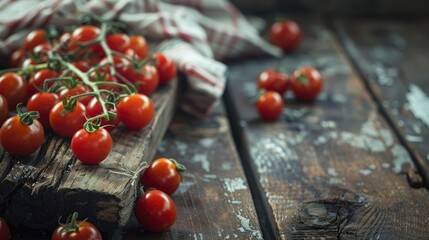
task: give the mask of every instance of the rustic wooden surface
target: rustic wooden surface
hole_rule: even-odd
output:
[[[398,131],[414,157],[421,167],[426,186],[429,187],[429,150],[428,146],[429,138],[429,99],[428,95],[429,85],[428,77],[429,73],[429,31],[428,33],[429,20],[377,20],[353,21],[337,20],[336,24],[340,38],[346,50],[353,60],[374,96],[382,107],[384,113]]]
[[[238,130],[236,136],[242,149],[248,152],[247,158],[262,189],[261,193],[269,205],[278,235],[283,239],[422,239],[428,238],[429,193],[423,188],[411,188],[410,184],[416,186],[421,185],[421,179],[416,170],[406,149],[399,141],[389,126],[380,114],[363,84],[346,59],[334,35],[324,24],[321,19],[297,19],[304,29],[304,43],[297,52],[280,59],[267,59],[244,61],[230,66],[227,99],[227,106],[231,107],[230,112],[236,113],[231,121]],[[255,79],[259,72],[269,67],[275,67],[289,72],[302,65],[312,65],[320,69],[325,79],[324,92],[314,104],[302,104],[294,102],[289,95],[282,117],[276,123],[267,123],[260,120],[250,100],[256,93]]]
[[[154,119],[149,127],[139,131],[130,131],[121,126],[112,133],[114,143],[112,151],[108,158],[97,166],[88,166],[82,164],[74,158],[70,148],[70,140],[51,134],[46,138],[46,142],[37,154],[30,158],[16,158],[0,150],[0,202],[4,210],[4,218],[11,224],[34,228],[52,229],[58,225],[59,216],[66,216],[77,210],[82,218],[88,218],[103,231],[122,226],[126,224],[133,209],[139,170],[143,164],[154,156],[156,149],[160,142],[174,113],[174,108],[177,91],[177,80],[170,85],[164,87],[152,96],[156,112]]]

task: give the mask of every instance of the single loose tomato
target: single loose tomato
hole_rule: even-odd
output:
[[[117,106],[117,113],[120,120],[127,128],[134,130],[138,130],[143,128],[147,126],[152,120],[155,112],[153,104],[151,99],[145,95],[141,94],[132,94],[120,100],[119,104]]]
[[[5,240],[9,240],[10,238],[10,232],[9,227],[7,223],[4,219],[0,217],[0,239]]]
[[[156,61],[155,65],[158,71],[159,75],[159,81],[160,85],[165,85],[172,81],[176,76],[177,74],[177,68],[175,63],[174,60],[168,57],[161,53],[157,53],[153,55],[153,56]]]
[[[141,196],[137,200],[135,208],[135,215],[137,220],[142,228],[147,231],[156,232],[161,232],[166,230],[170,228],[174,223],[176,219],[176,207],[172,199],[165,193],[158,190],[152,189],[147,191]]]
[[[25,51],[29,51],[36,47],[37,46],[44,43],[47,43],[46,35],[46,31],[43,29],[38,29],[31,31],[26,37],[23,44],[24,48]]]
[[[112,139],[108,131],[103,128],[99,128],[93,132],[88,132],[84,129],[81,129],[74,134],[71,141],[71,147],[72,151],[76,158],[82,162],[83,164],[92,165],[98,164],[107,158],[112,148]]]
[[[77,131],[81,129],[86,120],[85,116],[86,112],[85,106],[81,102],[77,101],[74,109],[63,114],[64,106],[62,100],[53,107],[49,115],[49,122],[52,129],[59,135],[63,137],[72,137]]]
[[[98,98],[93,97],[86,106],[86,114],[87,118],[91,118],[101,114],[103,113],[102,107],[100,103],[97,99]],[[114,118],[116,119],[111,120],[107,120],[104,118],[101,119],[101,124],[104,128],[110,132],[112,131],[119,125],[120,121],[119,117]],[[116,109],[112,106],[108,106],[107,109],[108,111],[115,112],[116,114]]]
[[[172,159],[164,158],[158,158],[152,162],[144,172],[141,177],[140,181],[145,190],[152,188],[154,188],[164,192],[169,195],[173,194],[178,188],[182,180],[181,172],[185,171],[186,168]]]
[[[77,213],[74,213],[70,218],[69,216],[69,221],[63,224],[56,228],[52,235],[52,240],[102,240],[101,234],[97,228],[93,224],[86,220],[82,221],[77,221]]]
[[[3,95],[8,103],[9,109],[11,111],[15,109],[18,103],[24,103],[26,99],[27,91],[27,83],[25,79],[20,75],[16,73],[12,73],[10,72],[3,74],[0,78],[0,94]]]
[[[268,69],[262,72],[261,72],[257,79],[257,84],[259,89],[264,89],[267,91],[273,91],[277,92],[281,95],[282,95],[288,90],[289,86],[290,85],[288,76],[284,73],[278,72],[272,69]]]
[[[45,129],[50,129],[49,116],[52,109],[59,101],[59,98],[57,94],[53,93],[44,92],[40,92],[35,94],[28,100],[27,105],[27,110],[30,111],[35,111],[39,112],[40,116],[39,120]]]
[[[0,142],[6,152],[16,156],[27,156],[32,154],[38,150],[43,143],[44,139],[44,132],[43,127],[39,121],[37,120],[38,114],[30,116],[31,112],[27,112],[9,118],[9,119],[4,122],[0,130]]]
[[[106,38],[106,42],[110,49],[119,52],[124,53],[126,49],[130,46],[130,38],[125,34],[108,34]]]
[[[25,56],[25,52],[24,49],[21,48],[13,52],[11,56],[10,57],[9,62],[9,66],[10,68],[14,68],[19,67],[24,60]]]
[[[142,73],[136,73],[136,78],[134,78],[138,80],[133,83],[136,84],[139,93],[149,96],[157,89],[159,82],[159,75],[157,69],[152,65],[146,64],[143,68],[143,69]]]
[[[81,84],[77,84],[77,85],[71,88],[66,88],[62,90],[58,93],[58,95],[61,101],[63,98],[67,98],[78,95],[79,94],[88,93],[89,91],[89,89],[85,86]],[[83,96],[78,98],[77,100],[85,105],[91,100],[92,96],[88,95],[87,96]]]
[[[323,87],[323,80],[322,76],[318,70],[312,67],[306,66],[307,67],[302,67],[298,69],[293,73],[291,81],[291,87],[296,99],[300,101],[313,101],[321,91]]]
[[[291,52],[296,49],[299,45],[301,41],[302,34],[300,26],[296,22],[292,20],[285,20],[279,21],[274,23],[269,30],[269,39],[271,43],[281,48],[285,53]]]
[[[0,95],[0,126],[8,119],[9,115],[9,109],[8,104],[6,98],[2,95]]]
[[[37,89],[43,89],[44,82],[49,79],[56,78],[59,76],[59,73],[49,69],[42,69],[37,72],[30,78],[29,83],[27,87],[27,96],[30,97],[34,94],[40,91]],[[54,82],[52,82],[54,81],[48,82],[48,88],[50,85],[51,87]]]
[[[283,110],[284,103],[283,102],[282,96],[278,93],[273,91],[267,91],[259,97],[257,104],[257,109],[261,117],[266,120],[271,121],[276,120],[281,114]]]
[[[133,50],[136,55],[141,59],[147,58],[146,57],[148,53],[148,44],[146,40],[143,36],[139,35],[135,35],[130,37],[130,43],[129,48]]]

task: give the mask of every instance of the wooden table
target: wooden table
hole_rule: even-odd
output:
[[[304,40],[298,51],[278,59],[269,58],[242,60],[229,63],[228,84],[224,99],[213,115],[206,119],[199,120],[179,112],[170,125],[156,155],[175,158],[188,166],[180,189],[173,195],[178,211],[178,218],[170,231],[160,234],[149,234],[141,230],[133,215],[126,227],[105,235],[112,239],[291,239],[429,239],[429,147],[429,80],[429,19],[398,20],[394,19],[325,19],[314,17],[296,17],[304,31]],[[278,121],[269,123],[260,120],[250,100],[257,92],[255,82],[257,75],[270,66],[289,72],[302,65],[313,65],[321,71],[324,77],[325,88],[317,101],[311,104],[297,103],[288,94],[283,115]],[[34,235],[41,235],[40,239],[49,239],[49,233],[18,233],[15,239],[36,239]]]

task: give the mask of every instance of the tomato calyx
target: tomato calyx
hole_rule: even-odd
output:
[[[65,228],[67,233],[74,232],[76,232],[79,228],[79,223],[77,223],[78,213],[76,212],[72,213],[74,214],[69,215],[66,221],[66,223],[63,223],[59,222],[59,225],[64,227]],[[83,219],[85,220],[80,221],[80,223],[84,222],[88,219]]]
[[[32,125],[35,119],[37,119],[41,116],[40,115],[37,111],[29,111],[25,112],[21,109],[22,103],[19,103],[16,109],[21,123],[28,126]]]
[[[302,73],[297,77],[297,81],[301,84],[305,86],[308,86],[309,82],[307,75],[303,73]]]
[[[176,167],[176,170],[180,173],[185,172],[186,170],[186,169],[185,165],[182,164],[176,161],[175,159],[169,158],[169,160],[173,162]]]

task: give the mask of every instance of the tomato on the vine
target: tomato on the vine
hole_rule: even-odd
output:
[[[285,53],[291,52],[297,48],[300,44],[302,35],[300,26],[296,22],[292,20],[283,20],[274,23],[269,30],[269,39],[271,43],[281,48]]]
[[[77,101],[74,109],[63,114],[64,106],[62,100],[53,107],[49,115],[49,122],[52,129],[59,135],[63,137],[72,137],[77,131],[81,129],[86,120],[85,116],[86,112],[85,106],[81,102]]]
[[[135,54],[141,59],[147,58],[146,57],[148,53],[148,45],[146,40],[143,36],[139,35],[135,35],[130,37],[130,43],[129,48],[132,49]]]
[[[0,93],[0,126],[5,122],[9,115],[9,109],[8,104],[6,98],[2,95]]]
[[[45,129],[50,129],[49,116],[52,109],[59,101],[59,99],[58,95],[54,93],[44,92],[40,92],[35,94],[28,100],[27,105],[27,110],[31,111],[35,111],[39,112],[40,116],[39,120]]]
[[[31,31],[26,37],[23,44],[24,48],[25,51],[29,51],[33,49],[37,46],[44,43],[47,43],[46,35],[46,31],[43,29],[38,29]]]
[[[102,107],[99,101],[95,97],[90,100],[86,106],[86,115],[89,119],[90,118],[94,117],[103,113]],[[120,121],[119,117],[114,118],[116,119],[111,120],[107,120],[104,118],[101,119],[101,124],[104,128],[110,132],[112,131],[119,125]],[[108,106],[106,110],[116,112],[116,109],[111,106]]]
[[[141,73],[136,72],[135,76],[135,80],[136,80],[134,83],[137,87],[139,93],[149,96],[157,89],[159,82],[159,75],[157,69],[152,65],[146,64],[143,68]]]
[[[178,188],[182,180],[181,172],[185,171],[185,167],[174,160],[166,158],[158,158],[151,163],[145,170],[141,177],[140,181],[145,190],[152,188],[154,188],[164,192],[169,195],[172,195]]]
[[[91,81],[100,83],[98,86],[99,89],[104,89],[113,92],[118,93],[122,90],[121,89],[119,86],[111,84],[112,83],[118,83],[118,81],[116,77],[112,77],[110,73],[109,72],[99,71],[95,71],[91,73],[89,77]]]
[[[106,38],[106,42],[110,49],[117,52],[124,53],[126,49],[130,46],[130,37],[127,36],[129,35],[123,34],[108,34]]]
[[[10,238],[10,232],[9,227],[6,221],[1,217],[0,218],[0,239],[5,240],[9,240]]]
[[[174,223],[176,219],[176,207],[172,199],[165,193],[161,191],[153,189],[150,189],[138,198],[136,205],[134,210],[136,218],[142,228],[145,230],[153,232],[161,232],[166,230],[170,228]]]
[[[9,72],[4,74],[0,77],[0,94],[4,96],[8,102],[9,110],[14,110],[19,102],[24,103],[26,99],[27,89],[27,81],[20,75],[16,73]]]
[[[42,69],[37,72],[30,78],[29,83],[27,87],[27,96],[30,97],[34,94],[40,91],[37,89],[43,89],[44,82],[48,79],[55,78],[59,77],[59,73],[49,69]],[[48,87],[52,86],[53,82],[52,81],[48,83]]]
[[[302,101],[313,101],[321,91],[323,86],[323,80],[322,76],[318,70],[313,67],[305,66],[307,67],[302,67],[293,72],[291,80],[291,87],[294,94],[297,100]]]
[[[260,96],[257,103],[257,109],[259,113],[262,118],[269,121],[273,121],[280,117],[281,113],[282,113],[284,104],[282,96],[278,93],[273,91],[267,91]]]
[[[159,75],[159,81],[160,85],[165,85],[172,81],[175,78],[177,74],[177,68],[174,60],[168,57],[161,53],[157,53],[153,55],[153,56],[156,61],[155,65],[158,71]]]
[[[40,122],[36,119],[38,114],[27,112],[8,118],[9,119],[4,122],[0,130],[0,142],[6,152],[16,156],[25,156],[30,155],[37,151],[43,143],[44,139],[44,131],[43,127]]]
[[[257,84],[259,89],[264,89],[267,91],[273,91],[277,92],[282,95],[288,90],[290,84],[289,79],[289,78],[286,74],[276,71],[272,69],[268,69],[262,72],[261,72],[257,79]]]
[[[141,94],[132,94],[120,100],[119,104],[117,106],[117,113],[120,120],[127,128],[134,130],[138,130],[143,128],[147,126],[151,122],[155,112],[153,104],[151,99],[145,95]]]
[[[14,68],[19,67],[24,60],[25,56],[25,52],[24,49],[21,48],[13,52],[13,53],[10,57],[9,62],[9,66],[10,68]]]
[[[95,226],[87,220],[81,221],[77,221],[77,213],[73,213],[73,214],[65,224],[61,224],[60,226],[56,228],[52,235],[51,240],[102,240],[101,234],[96,226]]]
[[[90,25],[84,25],[77,28],[72,32],[69,43],[70,44],[70,48],[71,50],[75,50],[77,49],[79,44],[87,43],[91,42],[95,40],[99,37],[100,33],[100,29],[98,27]],[[103,51],[100,44],[98,43],[94,43],[96,44],[93,44],[88,47],[94,54],[99,55],[101,56]]]
[[[88,132],[84,129],[81,129],[74,134],[71,141],[71,148],[74,156],[84,164],[91,165],[98,164],[107,158],[107,157],[111,151],[113,145],[111,136],[108,131],[103,128],[99,128],[93,132]]]
[[[62,90],[58,93],[58,95],[61,101],[64,98],[68,98],[79,94],[88,93],[89,91],[89,90],[86,86],[81,84],[77,84],[77,85],[71,88],[66,88]],[[77,100],[85,105],[91,100],[92,96],[88,95],[89,96],[83,96],[78,98]]]

